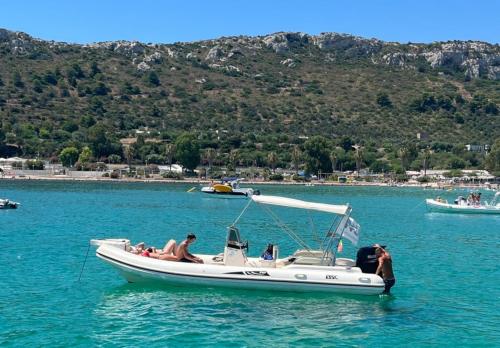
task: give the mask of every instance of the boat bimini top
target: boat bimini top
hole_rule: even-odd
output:
[[[347,215],[350,211],[349,205],[336,205],[321,203],[309,202],[296,199],[281,197],[277,196],[259,195],[261,196],[252,196],[252,200],[257,203],[264,204],[273,205],[296,208],[319,211],[324,212],[331,213],[339,215]]]
[[[329,229],[320,243],[320,250],[312,250],[301,237],[282,222],[270,209],[266,209],[269,214],[288,235],[308,252],[319,253],[322,255],[322,264],[335,265],[336,255],[340,241],[345,238],[351,241],[354,245],[358,245],[360,226],[350,216],[352,209],[349,204],[339,205],[311,202],[295,199],[276,196],[260,195],[258,196],[253,196],[251,201],[263,206],[270,205],[310,210],[329,213],[335,215]],[[246,209],[246,207],[233,224],[237,222]]]

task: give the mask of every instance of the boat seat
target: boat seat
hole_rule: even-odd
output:
[[[326,257],[323,261],[321,257],[316,257],[298,256],[300,257],[296,257],[296,259],[293,263],[293,264],[300,265],[326,265],[330,263],[331,263],[332,259],[330,257]]]
[[[260,260],[259,259],[260,267],[271,268],[276,268],[276,260]]]
[[[345,258],[337,258],[335,261],[335,265],[341,266],[354,267],[355,267],[356,264],[354,260]]]

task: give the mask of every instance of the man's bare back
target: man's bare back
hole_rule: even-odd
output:
[[[175,253],[178,260],[179,261],[184,262],[203,263],[203,260],[189,253],[188,248],[190,244],[194,242],[196,238],[194,234],[189,234],[186,239],[182,242],[180,244],[177,248],[176,253]]]
[[[377,245],[377,248],[375,252],[378,259],[378,266],[376,272],[376,274],[381,276],[384,280],[385,288],[383,294],[389,294],[391,288],[395,283],[395,279],[392,266],[392,259],[390,254],[385,250],[381,247]]]

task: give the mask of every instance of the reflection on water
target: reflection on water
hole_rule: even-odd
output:
[[[92,335],[96,341],[108,340],[114,342],[127,339],[133,333],[141,336],[141,331],[157,332],[153,337],[144,337],[145,341],[164,340],[170,343],[188,341],[192,332],[203,332],[203,335],[197,338],[197,343],[223,342],[227,343],[244,342],[254,346],[272,333],[291,343],[314,338],[324,340],[353,338],[361,339],[369,333],[352,329],[366,326],[366,322],[383,322],[385,317],[399,311],[392,305],[393,301],[391,297],[344,296],[325,294],[270,293],[263,291],[249,291],[233,289],[191,289],[184,287],[141,286],[133,284],[127,284],[110,290],[105,293],[94,309],[94,316],[105,324]],[[260,339],[256,332],[261,333]]]

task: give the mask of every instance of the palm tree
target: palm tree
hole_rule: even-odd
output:
[[[230,151],[229,158],[229,162],[232,168],[236,171],[236,166],[238,162],[239,158],[239,151],[235,149],[234,149]]]
[[[291,154],[292,158],[293,165],[295,170],[296,174],[298,174],[298,170],[300,159],[301,161],[302,153],[299,148],[298,146],[294,146],[294,147]]]
[[[205,157],[208,163],[209,168],[209,172],[211,170],[213,162],[215,159],[217,154],[215,149],[211,148],[207,148],[205,151]]]
[[[409,157],[410,154],[408,148],[405,146],[404,146],[400,148],[398,152],[399,157],[401,160],[402,168],[405,173],[408,165]]]
[[[363,160],[363,154],[362,149],[360,145],[353,145],[352,147],[356,150],[354,155],[354,159],[355,159],[358,176],[359,176],[359,174]]]
[[[165,151],[167,162],[168,163],[170,167],[170,172],[171,170],[172,162],[175,151],[175,144],[173,144],[169,143],[171,144],[166,144],[165,149]]]
[[[125,145],[123,149],[124,156],[127,160],[127,161],[129,168],[131,164],[131,160],[133,159],[134,155],[134,148],[131,146],[129,145]]]
[[[337,167],[338,155],[335,150],[330,153],[330,159],[332,166],[332,171],[335,172]]]
[[[424,173],[424,177],[426,176],[426,172],[428,168],[431,156],[431,152],[428,147],[427,149],[424,150],[423,155],[423,163]]]
[[[272,168],[273,172],[274,174],[275,172],[275,168],[278,161],[278,157],[276,153],[274,152],[270,152],[267,157],[267,160],[270,167]]]

